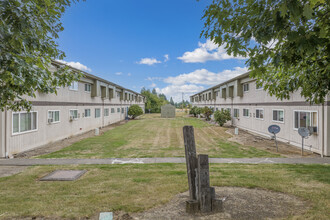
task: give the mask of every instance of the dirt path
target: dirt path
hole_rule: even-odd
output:
[[[208,215],[204,214],[193,215],[185,213],[185,203],[189,198],[188,192],[182,193],[175,196],[171,201],[164,205],[156,207],[145,212],[139,213],[125,214],[126,219],[203,219],[208,219],[212,220],[223,219],[244,219],[248,220],[265,219],[273,219],[286,218],[293,215],[295,218],[301,215],[307,210],[309,209],[309,205],[302,200],[294,196],[263,189],[251,189],[236,187],[215,187],[218,198],[223,200],[223,212]],[[115,219],[125,219],[121,216],[115,216]]]

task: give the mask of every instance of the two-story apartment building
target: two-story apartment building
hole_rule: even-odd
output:
[[[190,98],[193,106],[201,107],[208,106],[216,110],[227,109],[231,112],[232,120],[231,122],[233,126],[240,128],[269,137],[268,128],[271,124],[276,124],[282,129],[277,135],[278,139],[301,148],[302,139],[298,132],[298,127],[308,127],[312,133],[305,141],[305,148],[321,155],[330,156],[330,99],[329,95],[323,105],[311,105],[297,92],[291,95],[290,100],[279,100],[275,97],[270,95],[262,88],[258,88],[255,79],[249,77],[249,73],[246,73],[193,95]]]
[[[70,87],[58,88],[57,95],[53,94],[44,94],[37,91],[36,98],[26,98],[33,103],[31,112],[18,112],[8,111],[0,112],[0,157],[7,157],[17,153],[26,151],[59,140],[118,122],[126,118],[129,106],[133,104],[138,104],[144,111],[145,97],[133,91],[85,72],[83,72],[83,76],[79,82],[73,82]],[[54,61],[52,68],[62,64]],[[75,71],[79,70],[71,68]]]

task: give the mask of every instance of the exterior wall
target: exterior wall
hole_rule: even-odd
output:
[[[176,110],[174,106],[170,104],[168,104],[161,107],[161,117],[164,118],[175,118],[175,114],[177,112],[175,112]]]
[[[0,157],[5,157],[5,115],[4,113],[0,111]]]
[[[294,127],[294,110],[317,112],[317,133],[310,136],[305,141],[304,148],[312,151],[316,153],[322,154],[322,146],[324,146],[324,150],[323,152],[326,156],[330,156],[330,108],[328,104],[323,107],[320,105],[311,105],[300,96],[299,92],[291,94],[290,100],[279,100],[275,97],[270,96],[267,92],[262,89],[256,89],[256,85],[255,80],[245,77],[246,78],[239,79],[226,83],[221,84],[218,89],[219,93],[214,100],[204,100],[196,102],[193,102],[193,106],[203,107],[206,106],[216,109],[214,110],[223,108],[225,109],[230,108],[232,117],[232,125],[241,128],[266,136],[272,136],[268,131],[269,125],[276,124],[281,127],[281,131],[277,135],[278,139],[289,143],[298,147],[301,147],[302,138]],[[279,122],[273,121],[273,110],[284,110],[284,122]],[[256,109],[264,109],[264,118],[260,119],[256,118]],[[249,91],[243,92],[242,96],[238,96],[244,83],[249,83]],[[234,86],[233,99],[229,95],[229,86]],[[243,117],[243,109],[249,109],[249,117]],[[235,118],[233,117],[234,109],[239,109],[239,117]],[[192,96],[192,101],[196,97],[199,95]],[[213,88],[213,90],[217,90],[217,88]],[[324,110],[324,117],[322,116]],[[328,100],[326,103],[330,103]]]
[[[47,94],[37,93],[35,99],[25,97],[32,102],[32,111],[37,111],[37,130],[20,133],[13,133],[13,112],[9,110],[5,116],[5,112],[0,112],[0,157],[5,157],[5,130],[7,142],[6,147],[8,152],[8,156],[35,148],[59,140],[118,122],[126,119],[128,107],[133,104],[138,104],[144,111],[144,97],[121,88],[116,88],[98,80],[82,78],[78,85],[78,91],[71,90],[67,87],[63,88],[58,88],[57,94]],[[60,122],[52,123],[48,123],[48,110],[55,110],[59,111]],[[115,91],[127,92],[131,94],[131,100],[121,100]],[[70,121],[70,110],[78,109],[78,118]],[[92,85],[91,92],[85,92],[85,82]],[[95,114],[95,108],[101,108],[100,117],[96,119]],[[90,117],[84,117],[85,109],[91,109]],[[114,89],[114,98],[110,97],[108,92],[110,88]],[[109,108],[109,116],[104,116],[104,110]],[[114,108],[115,112],[111,114],[111,108]],[[5,127],[5,118],[7,118],[7,127]],[[120,112],[116,111],[119,107]],[[136,95],[137,99],[133,100]]]

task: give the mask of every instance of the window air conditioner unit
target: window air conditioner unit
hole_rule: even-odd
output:
[[[48,119],[48,124],[51,124],[53,121],[53,119],[51,118]]]
[[[308,127],[310,134],[316,134],[318,129],[317,129],[316,125],[315,127],[311,126]]]

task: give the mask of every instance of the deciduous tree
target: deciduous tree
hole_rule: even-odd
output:
[[[60,19],[65,10],[74,0],[5,0],[0,2],[0,111],[5,108],[15,110],[30,109],[31,105],[25,98],[27,96],[34,97],[37,91],[44,93],[56,93],[56,86],[69,86],[73,80],[77,80],[81,74],[74,74],[65,66],[59,67],[55,72],[51,72],[49,68],[53,59],[63,59],[65,53],[59,50],[55,40],[63,29]]]
[[[201,35],[212,40],[219,46],[224,44],[228,54],[238,55],[247,57],[247,63],[251,71],[250,75],[256,78],[259,85],[263,84],[265,89],[271,94],[281,99],[288,99],[291,93],[299,90],[302,96],[312,103],[323,103],[325,96],[329,93],[330,83],[330,68],[329,64],[330,40],[330,10],[329,1],[323,0],[261,0],[257,1],[251,0],[215,0],[206,8],[204,13],[205,25]]]

